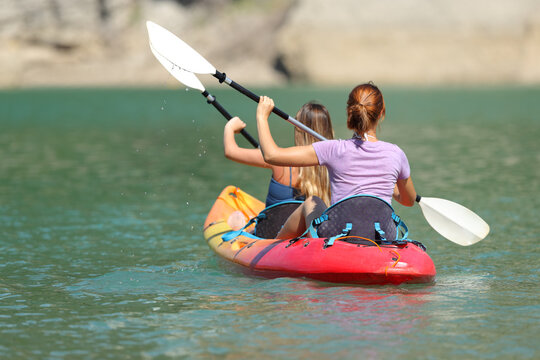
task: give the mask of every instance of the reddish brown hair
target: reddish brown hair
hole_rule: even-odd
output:
[[[347,103],[347,127],[362,136],[367,131],[377,126],[380,120],[384,119],[385,113],[385,104],[383,96],[377,85],[376,87],[372,82],[356,86],[349,95]]]

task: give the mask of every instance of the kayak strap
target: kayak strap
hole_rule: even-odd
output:
[[[396,241],[405,241],[408,239],[408,235],[409,231],[408,228],[401,218],[396,214],[392,212],[392,218],[396,224],[398,234],[401,234],[401,236],[398,235],[396,238]]]
[[[246,228],[250,226],[257,221],[259,214],[258,216],[251,219],[240,229],[238,230],[228,232],[223,235],[222,236],[222,240],[226,242],[236,238],[241,235],[248,235],[253,236],[253,235],[249,233],[244,231]],[[264,217],[264,214],[261,215]]]
[[[340,238],[341,237],[348,236],[352,228],[352,223],[347,223],[341,234],[328,238],[325,242],[324,248],[326,248],[333,245],[336,239]]]
[[[310,236],[310,237],[315,238],[319,237],[317,231],[317,227],[329,218],[327,214],[323,213],[320,217],[314,219],[311,224],[309,228],[306,230],[305,234],[309,232]]]
[[[385,232],[381,229],[379,221],[374,223],[375,230],[379,236],[380,240],[382,241],[386,241]]]
[[[238,230],[228,232],[222,236],[223,241],[229,241],[241,235],[256,238],[271,239],[275,237],[291,213],[302,204],[302,201],[293,200],[289,201],[281,202],[267,207],[254,217],[249,220],[245,226]],[[253,234],[243,231],[255,223]]]

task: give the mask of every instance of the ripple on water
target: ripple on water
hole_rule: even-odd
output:
[[[177,292],[180,282],[177,282],[184,276],[190,276],[189,273],[196,271],[199,266],[197,262],[193,261],[183,262],[161,267],[157,266],[142,267],[138,267],[126,269],[118,269],[103,275],[83,280],[75,284],[64,287],[74,297],[86,296],[93,294],[97,296],[107,294],[120,294],[131,295],[154,294],[172,294]]]

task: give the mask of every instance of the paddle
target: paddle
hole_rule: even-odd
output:
[[[194,73],[211,74],[221,82],[225,82],[232,87],[258,103],[260,97],[228,78],[225,74],[220,72],[196,51],[172,33],[153,22],[147,21],[147,25],[151,49],[160,62],[181,82],[191,87],[204,91],[202,84],[198,88],[196,83],[200,83]],[[489,225],[476,214],[463,206],[448,200],[416,196],[424,216],[431,227],[448,240],[463,246],[471,245],[485,238],[489,232]],[[279,109],[274,108],[273,112],[289,122],[321,140],[327,140],[310,128],[302,124]]]
[[[205,89],[203,85],[196,76],[192,73],[182,69],[162,56],[153,48],[152,44],[150,44],[151,51],[157,59],[170,74],[186,86],[199,90],[206,99],[208,103],[212,105],[229,121],[232,117],[222,105],[217,101],[215,97],[208,93]],[[259,148],[259,143],[243,128],[240,133],[256,148]]]
[[[197,52],[187,44],[170,32],[162,27],[150,21],[147,21],[147,27],[150,41],[150,45],[155,55],[160,57],[182,70],[197,74],[211,74],[215,77],[222,83],[224,82],[256,102],[259,102],[260,97],[244,87],[228,78],[225,73],[221,73]],[[273,112],[277,115],[320,140],[328,140],[310,128],[295,119],[276,107],[274,107]]]
[[[416,200],[420,206],[423,214],[428,223],[441,235],[447,239],[457,244],[464,246],[468,246],[477,243],[486,237],[490,230],[489,225],[479,216],[470,210],[459,204],[445,199],[424,197],[417,195]]]

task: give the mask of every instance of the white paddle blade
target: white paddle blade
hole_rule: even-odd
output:
[[[147,21],[147,27],[150,43],[152,48],[163,57],[182,69],[193,73],[206,74],[213,74],[217,71],[211,64],[192,48],[171,32],[160,26],[150,21]]]
[[[196,89],[202,92],[206,90],[203,85],[200,81],[195,74],[184,70],[177,66],[173,63],[169,61],[158,53],[151,45],[150,47],[152,52],[157,59],[169,73],[179,81],[188,87]]]
[[[441,235],[447,239],[457,244],[464,246],[468,246],[476,243],[485,238],[488,234],[490,229],[487,223],[475,213],[461,205],[451,201],[437,198],[421,197],[419,204],[424,215],[430,225]]]

